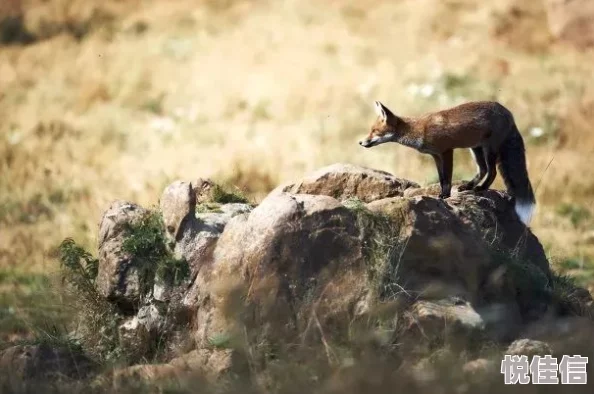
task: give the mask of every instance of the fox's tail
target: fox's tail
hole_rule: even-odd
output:
[[[513,129],[501,146],[499,154],[499,172],[501,173],[509,194],[515,198],[515,210],[518,216],[523,223],[528,226],[535,207],[535,199],[533,191],[528,175],[525,157],[525,152],[524,141],[514,122]]]

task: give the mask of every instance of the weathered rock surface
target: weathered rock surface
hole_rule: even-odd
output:
[[[181,228],[184,221],[195,214],[196,206],[196,195],[191,183],[180,181],[176,181],[167,187],[164,191],[160,199],[160,207],[164,222],[167,232],[174,240],[178,240],[178,236]]]
[[[201,371],[207,379],[218,379],[225,376],[236,374],[240,374],[248,372],[249,368],[246,357],[235,350],[229,349],[201,349],[194,350],[180,357],[171,360],[169,364],[178,368],[190,371]]]
[[[511,355],[525,355],[531,360],[533,356],[538,355],[542,357],[546,355],[551,355],[552,351],[551,347],[546,343],[541,341],[526,339],[519,339],[510,344],[505,353]]]
[[[237,352],[233,350],[202,349],[192,351],[167,363],[157,364],[141,364],[111,371],[98,379],[103,385],[110,384],[115,389],[134,386],[167,384],[169,382],[178,382],[190,376],[195,381],[199,378],[210,382],[247,373],[249,369],[246,359]]]
[[[403,179],[398,178],[386,172],[349,164],[337,163],[318,170],[307,176],[300,182],[280,186],[276,191],[285,192],[293,194],[306,194],[330,196],[340,200],[351,198],[357,198],[365,202],[369,202],[388,197],[401,196],[407,189],[419,187],[416,183]]]
[[[466,346],[476,337],[504,343],[520,338],[542,339],[536,333],[527,336],[526,323],[559,313],[584,315],[594,303],[589,293],[574,288],[570,303],[561,307],[552,301],[552,275],[542,245],[516,215],[511,198],[503,192],[455,192],[446,200],[437,199],[438,185],[423,187],[387,173],[340,163],[321,169],[300,181],[276,188],[255,208],[247,204],[210,204],[208,199],[214,184],[206,179],[193,183],[178,181],[168,187],[159,201],[165,227],[173,242],[174,255],[189,262],[190,276],[182,285],[175,287],[156,281],[147,303],[120,325],[121,338],[140,348],[152,342],[149,338],[169,330],[165,311],[177,308],[187,312],[195,350],[165,365],[132,367],[121,375],[176,375],[182,371],[197,370],[215,378],[233,371],[247,371],[243,355],[231,349],[246,349],[247,343],[271,346],[322,340],[327,326],[334,334],[346,329],[343,322],[361,323],[383,310],[382,344],[445,344]],[[97,284],[101,294],[113,303],[138,302],[138,278],[129,266],[130,256],[121,253],[122,229],[146,211],[130,203],[115,202],[103,217],[99,238],[100,274]],[[468,365],[468,372],[487,368],[477,361],[477,366]],[[392,311],[386,305],[398,305]]]
[[[436,301],[438,302],[420,301],[414,303],[408,315],[406,333],[408,340],[413,343],[418,341],[422,338],[433,343],[456,342],[465,344],[470,340],[475,339],[479,339],[484,329],[485,325],[479,314],[475,311],[469,303],[459,299],[452,298]]]
[[[256,306],[263,331],[272,330],[268,325],[275,320],[282,323],[281,331],[298,329],[298,318],[295,314],[301,305],[317,299],[329,309],[337,312],[358,300],[364,293],[363,250],[355,215],[333,198],[325,196],[293,195],[286,193],[273,193],[248,215],[235,216],[227,225],[217,244],[212,265],[199,274],[200,278],[194,283],[197,287],[195,303],[199,308],[196,322],[198,342],[204,344],[207,338],[225,331],[228,326],[224,313],[226,298],[218,294],[223,286],[239,286],[249,290],[252,301]],[[323,295],[317,293],[319,283],[327,283]],[[341,292],[348,287],[349,292]]]
[[[143,208],[130,202],[118,200],[112,203],[103,216],[100,225],[98,241],[99,261],[99,266],[96,284],[99,293],[110,301],[128,308],[139,303],[141,297],[140,284],[140,274],[138,268],[133,265],[132,256],[126,253],[122,249],[126,228],[131,224],[136,223],[148,212]]]

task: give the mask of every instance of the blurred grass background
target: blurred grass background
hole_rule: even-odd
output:
[[[208,177],[235,185],[257,201],[280,182],[297,179],[307,171],[339,161],[374,167],[423,184],[438,180],[431,158],[395,144],[364,151],[357,143],[374,119],[373,100],[381,100],[395,112],[407,116],[440,109],[469,100],[496,99],[511,109],[527,143],[528,166],[539,206],[531,228],[546,247],[557,271],[575,276],[582,285],[594,288],[594,173],[590,157],[594,150],[594,51],[574,49],[551,38],[542,0],[505,0],[486,2],[475,0],[346,0],[342,1],[286,0],[1,0],[0,11],[0,340],[5,341],[31,334],[31,327],[52,311],[53,301],[43,294],[56,268],[56,247],[67,236],[93,251],[101,213],[112,199],[128,199],[147,206],[156,204],[163,188],[172,180]],[[456,152],[455,178],[471,178],[475,168],[469,152]],[[504,188],[499,177],[493,187]]]

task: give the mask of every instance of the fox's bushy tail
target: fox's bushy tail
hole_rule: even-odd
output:
[[[501,146],[499,154],[499,169],[509,194],[515,198],[515,211],[524,224],[528,225],[532,216],[535,206],[535,199],[531,183],[528,175],[525,156],[525,148],[523,139],[516,125],[513,123],[513,129]]]

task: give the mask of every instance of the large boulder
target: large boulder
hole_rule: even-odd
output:
[[[398,237],[393,241],[397,246],[398,270],[391,279],[410,292],[417,294],[431,292],[433,298],[457,296],[476,302],[481,281],[489,261],[489,257],[481,242],[480,235],[464,224],[449,208],[446,202],[435,198],[423,197],[402,198],[396,197],[371,202],[367,207],[374,213],[389,216],[390,225],[398,229]],[[442,294],[436,295],[440,290]]]
[[[400,196],[406,189],[420,187],[416,183],[403,179],[398,178],[386,172],[350,164],[338,163],[320,169],[308,175],[299,182],[279,186],[275,191],[280,192],[287,192],[293,194],[307,194],[331,196],[339,200],[350,198],[357,198],[364,202],[370,202],[375,200],[389,197]]]
[[[487,306],[499,299],[511,304],[510,311],[517,311],[520,321],[538,309],[544,299],[518,298],[517,288],[510,286],[510,280],[492,281],[493,276],[506,275],[507,262],[498,262],[488,243],[502,238],[496,235],[511,229],[504,241],[510,244],[526,239],[536,243],[524,242],[519,249],[522,262],[546,281],[550,274],[542,248],[526,227],[522,233],[513,229],[521,224],[513,214],[513,204],[497,195],[461,195],[448,201],[424,196],[387,198],[353,205],[347,200],[342,204],[334,198],[324,195],[293,194],[277,191],[272,193],[253,211],[230,219],[216,245],[212,262],[198,274],[188,299],[196,308],[195,332],[198,344],[207,345],[211,337],[233,335],[243,300],[250,306],[250,323],[261,327],[260,334],[291,336],[309,329],[311,322],[311,308],[315,306],[317,320],[323,325],[343,320],[355,319],[373,310],[378,303],[394,301],[404,297],[412,302],[410,311],[434,311],[421,320],[448,322],[461,333],[493,331],[493,338],[507,338],[513,326],[501,333],[491,327],[510,323],[501,320],[509,315],[493,313]],[[445,307],[443,301],[459,299],[459,303]],[[421,304],[422,299],[433,304]]]
[[[165,365],[132,369],[123,374],[176,374],[181,370],[197,370],[216,377],[244,367],[246,353],[256,365],[263,357],[272,357],[296,344],[325,343],[327,335],[373,342],[393,348],[403,343],[424,349],[447,343],[466,346],[469,339],[489,337],[493,342],[508,343],[524,334],[526,323],[563,310],[566,314],[583,314],[592,309],[592,297],[579,289],[563,289],[563,294],[572,294],[561,309],[553,305],[561,290],[552,288],[554,279],[541,244],[515,213],[512,198],[502,191],[460,192],[455,188],[450,199],[438,199],[439,185],[423,187],[380,171],[338,163],[317,171],[303,180],[276,188],[256,207],[242,203],[214,204],[211,197],[217,185],[206,179],[193,183],[178,181],[168,186],[160,200],[160,209],[174,256],[188,262],[190,274],[186,281],[176,286],[156,281],[152,292],[139,303],[138,281],[128,255],[122,252],[123,230],[147,211],[128,202],[115,202],[103,217],[99,239],[100,263],[97,285],[101,294],[113,303],[136,302],[137,309],[119,324],[121,339],[141,349],[172,330],[172,310],[183,309],[187,315],[194,351]],[[372,335],[358,335],[368,328]],[[537,339],[537,334],[523,337]]]
[[[261,324],[261,332],[292,333],[300,332],[302,319],[300,315],[304,305],[316,302],[318,307],[339,314],[345,312],[365,295],[364,251],[355,215],[333,198],[325,196],[293,195],[286,193],[273,193],[249,214],[236,216],[227,225],[216,246],[213,264],[200,272],[195,283],[194,303],[199,306],[196,324],[198,342],[204,345],[214,336],[227,334],[233,331],[231,315],[240,313],[229,309],[234,289],[240,289],[256,309],[254,324]],[[324,284],[324,289],[320,293],[320,284]]]

